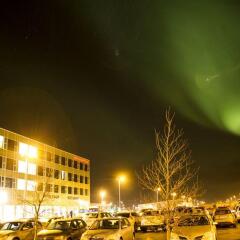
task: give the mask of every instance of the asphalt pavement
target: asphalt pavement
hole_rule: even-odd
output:
[[[238,225],[237,228],[218,228],[217,231],[218,236],[217,234],[218,239],[216,240],[240,240],[240,225]],[[166,240],[165,233],[161,232],[149,232],[145,233],[139,232],[136,235],[136,240]]]

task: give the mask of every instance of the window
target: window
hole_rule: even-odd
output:
[[[6,169],[11,170],[13,171],[15,166],[16,166],[16,161],[12,159],[8,158],[7,159]]]
[[[61,178],[62,180],[66,180],[66,172],[65,171],[61,171]]]
[[[38,183],[37,187],[37,191],[43,191],[43,183]]]
[[[54,185],[54,193],[58,193],[59,189],[59,186],[58,185]]]
[[[55,170],[54,173],[54,177],[55,179],[59,179],[59,170]]]
[[[16,145],[17,145],[16,141],[9,139],[7,141],[7,149],[13,151],[16,149]]]
[[[51,161],[51,159],[52,157],[50,152],[48,152],[47,151],[46,156],[47,161]]]
[[[52,177],[52,173],[53,173],[52,169],[48,168],[46,168],[46,176],[48,177]]]
[[[46,184],[46,192],[52,192],[52,185],[50,184]]]
[[[43,167],[42,166],[38,166],[38,176],[43,176],[44,175],[43,171]]]
[[[59,164],[59,158],[61,158],[57,155],[55,155],[55,163]]]
[[[88,196],[88,189],[85,189],[85,195]]]
[[[19,160],[18,163],[18,172],[21,173],[26,173],[27,171],[27,166],[26,161],[23,161]]]
[[[83,170],[83,163],[80,163],[80,170]]]
[[[5,180],[5,187],[8,188],[13,188],[13,184],[14,180],[15,179],[11,178],[6,177]]]
[[[68,173],[68,181],[72,181],[72,173]]]
[[[72,167],[72,159],[68,159],[68,167]]]
[[[65,194],[66,192],[66,186],[61,186],[61,193]]]
[[[36,182],[34,181],[29,180],[28,182],[27,180],[27,190],[30,191],[35,191],[36,187]]]
[[[84,177],[80,175],[80,183],[84,183],[83,182]]]
[[[32,163],[28,163],[28,174],[32,175],[36,175],[36,164]]]
[[[61,165],[65,165],[64,166],[66,165],[66,161],[65,157],[62,157],[61,160]]]
[[[1,177],[0,175],[0,187],[4,187],[4,177]]]
[[[77,182],[78,181],[78,177],[77,174],[74,174],[74,182]]]
[[[17,179],[17,189],[20,190],[25,190],[26,186],[26,181],[23,179]]]
[[[0,157],[0,168],[4,167],[3,166],[3,159],[1,155]]]
[[[89,165],[85,164],[85,171],[88,171],[88,166]]]
[[[83,188],[80,188],[80,195],[83,195]]]
[[[36,147],[20,142],[19,145],[19,154],[22,156],[26,156],[30,158],[37,158],[38,153],[37,153],[38,151]],[[16,146],[16,141],[15,144]]]
[[[88,184],[88,177],[85,177],[85,184]]]
[[[74,168],[77,169],[78,168],[78,164],[77,161],[74,161]]]
[[[68,187],[68,194],[72,194],[72,187]]]
[[[0,135],[0,148],[4,148],[4,137]]]
[[[77,195],[78,193],[78,188],[74,188],[74,195]]]

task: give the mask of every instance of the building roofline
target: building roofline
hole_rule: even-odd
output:
[[[55,147],[45,143],[39,141],[26,136],[20,134],[9,130],[4,128],[0,127],[0,130],[6,131],[17,135],[30,140],[36,142],[36,143],[45,145],[49,147],[57,149],[57,150],[65,152],[69,154],[73,155],[78,158],[80,157],[83,160],[88,162],[89,164],[90,160],[84,157],[79,156],[73,153],[71,153],[65,150]]]

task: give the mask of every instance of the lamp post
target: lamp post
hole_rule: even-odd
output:
[[[103,209],[104,201],[105,195],[106,197],[106,193],[103,189],[102,191],[100,191],[101,205],[102,210]]]
[[[156,190],[156,194],[157,198],[156,198],[158,203],[159,200],[158,197],[159,199],[159,193],[161,190],[161,188],[159,186]]]
[[[119,211],[121,208],[121,182],[124,182],[126,178],[124,177],[126,176],[122,175],[117,178],[118,182],[118,190],[119,200],[118,198],[119,204]]]

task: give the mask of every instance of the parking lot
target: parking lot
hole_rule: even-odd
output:
[[[218,240],[240,240],[240,224],[238,224],[237,228],[218,228],[217,233],[218,231]],[[165,240],[165,233],[161,232],[150,232],[144,233],[138,232],[136,235],[136,240]]]

